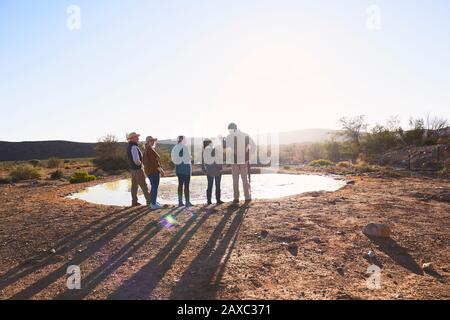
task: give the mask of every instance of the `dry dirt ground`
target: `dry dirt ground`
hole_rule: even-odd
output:
[[[28,183],[0,186],[0,299],[307,299],[450,299],[450,181],[421,178],[394,178],[348,177],[355,182],[334,193],[319,192],[289,197],[273,201],[255,201],[248,206],[232,207],[229,203],[218,207],[195,207],[191,210],[171,208],[150,212],[145,208],[122,208],[95,205],[64,198],[68,194],[95,182],[79,185],[49,182],[35,185]],[[392,239],[368,239],[360,230],[370,221],[387,223],[393,231]],[[69,265],[79,265],[81,270],[81,290],[68,290],[66,270]],[[367,268],[374,264],[381,267],[381,288],[373,291],[367,287]],[[426,262],[433,263],[433,271],[424,272],[421,265]],[[365,256],[370,249],[377,255],[372,259]]]

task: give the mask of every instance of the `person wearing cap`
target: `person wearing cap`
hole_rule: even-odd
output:
[[[250,153],[254,153],[256,150],[256,145],[249,135],[238,129],[236,123],[231,123],[228,127],[229,133],[224,142],[227,149],[227,163],[232,163],[232,174],[234,198],[233,203],[238,204],[240,195],[239,188],[239,176],[241,176],[245,199],[246,203],[251,201],[251,195],[250,184],[248,175],[249,173]]]
[[[143,156],[144,171],[150,181],[151,188],[150,193],[150,209],[154,210],[162,208],[163,206],[157,202],[158,189],[160,181],[160,177],[164,175],[164,171],[161,165],[160,157],[155,148],[157,138],[153,138],[152,136],[147,136],[146,141],[145,150]]]
[[[131,176],[131,184],[132,206],[139,206],[141,205],[138,201],[137,191],[138,193],[138,187],[140,187],[146,199],[148,205],[150,205],[150,194],[149,194],[145,176],[143,169],[143,162],[142,164],[143,155],[140,149],[138,144],[140,135],[134,132],[127,135],[128,144],[127,149],[127,154],[129,161],[130,170]]]
[[[191,155],[188,148],[186,144],[186,140],[185,136],[180,135],[177,139],[177,145],[172,149],[171,156],[172,160],[175,164],[175,168],[176,174],[178,178],[178,206],[180,207],[184,206],[189,207],[193,206],[190,201],[190,181],[192,172],[191,159]],[[185,205],[183,202],[183,189],[184,187]]]

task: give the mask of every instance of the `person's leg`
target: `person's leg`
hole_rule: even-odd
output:
[[[154,173],[156,174],[151,174],[148,176],[150,181],[151,186],[150,195],[150,203],[154,205],[156,205],[157,196],[157,192],[159,183],[159,173]]]
[[[183,192],[183,188],[184,180],[182,175],[178,175],[178,198],[179,206],[183,206],[184,205],[182,199]]]
[[[240,170],[241,178],[243,182],[243,186],[245,198],[246,202],[247,201],[251,200],[250,186],[248,178],[248,167],[245,163],[244,165],[240,165]]]
[[[210,204],[212,203],[212,195],[213,183],[214,177],[212,177],[207,175],[207,193],[206,191],[207,197],[207,203]]]
[[[191,206],[192,204],[190,202],[190,175],[186,175],[185,180],[185,184],[184,188],[185,198],[186,206]]]
[[[138,170],[131,170],[131,188],[132,204],[133,206],[138,204],[138,199],[137,195],[138,187],[137,176],[135,172]]]
[[[232,167],[232,175],[233,185],[234,201],[239,201],[240,194],[239,193],[239,165],[235,164],[233,164]]]
[[[146,177],[143,170],[142,169],[140,170],[136,170],[137,178],[138,185],[139,185],[143,193],[145,198],[148,205],[150,205],[150,194],[148,190],[147,182],[146,181]]]
[[[215,177],[215,186],[216,190],[215,191],[216,197],[216,201],[219,205],[222,201],[221,200],[221,180],[222,176],[220,175],[219,175]]]

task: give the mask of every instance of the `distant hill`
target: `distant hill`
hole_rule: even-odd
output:
[[[16,161],[36,159],[44,160],[51,157],[66,158],[90,158],[95,156],[95,149],[96,143],[85,143],[66,141],[40,141],[18,142],[8,142],[0,141],[0,161]],[[279,144],[303,143],[322,142],[332,137],[338,131],[323,129],[307,129],[280,133],[279,138]],[[176,141],[172,140],[160,140],[158,143],[159,146],[169,151]]]
[[[13,161],[37,159],[47,159],[51,157],[66,158],[85,158],[94,157],[95,152],[94,150],[96,143],[85,143],[65,141],[45,141],[23,142],[6,142],[0,141],[0,161]]]

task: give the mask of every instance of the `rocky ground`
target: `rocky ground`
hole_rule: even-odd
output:
[[[233,207],[229,203],[218,207],[195,207],[191,210],[171,208],[150,212],[145,208],[125,208],[94,205],[64,198],[70,193],[100,181],[79,185],[71,185],[66,182],[44,182],[0,185],[0,299],[314,299],[450,299],[450,180],[405,177],[401,178],[353,176],[353,183],[334,193],[315,192],[271,201],[255,201],[248,206]],[[392,231],[391,239],[368,238],[361,231],[368,222],[386,223]],[[79,265],[81,272],[81,290],[68,290],[66,270],[69,265]],[[380,268],[380,289],[369,289],[367,269],[375,265]],[[369,251],[373,251],[374,257],[366,256]]]

